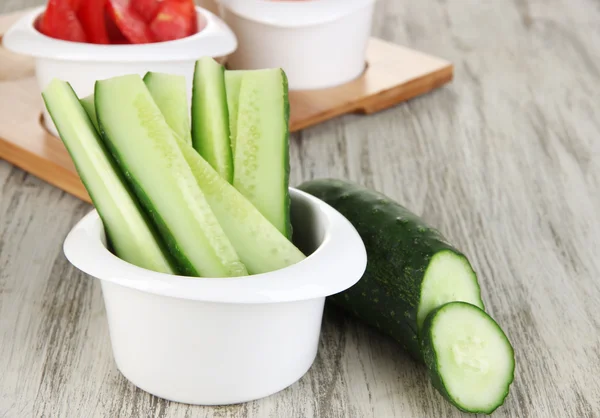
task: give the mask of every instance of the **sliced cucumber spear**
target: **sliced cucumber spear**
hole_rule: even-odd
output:
[[[178,136],[188,143],[192,145],[191,129],[187,96],[186,89],[186,81],[184,76],[177,76],[168,74],[153,72],[149,72],[144,76],[144,81],[165,119],[167,123]]]
[[[80,102],[97,131],[99,132],[99,128],[95,109],[94,95],[92,94],[84,98],[80,99]]]
[[[106,143],[146,210],[151,216],[172,253],[185,273],[193,276],[216,277],[230,277],[247,275],[246,270],[207,202],[178,146],[175,137],[140,77],[135,74],[96,81],[95,94],[96,109],[99,125]]]
[[[230,143],[229,119],[224,77],[224,68],[210,57],[204,57],[196,62],[193,84],[192,103],[192,132],[193,146],[225,180],[231,183],[233,179],[233,161]]]
[[[237,70],[239,71],[225,71],[225,81],[229,118],[230,138],[230,142],[233,154],[235,157],[235,149],[237,134],[237,120],[239,104],[239,97],[242,79],[245,71]]]
[[[284,236],[243,196],[231,185],[221,178],[215,170],[191,147],[181,141],[179,145],[198,183],[221,225],[237,252],[241,260],[251,274],[264,273],[284,268],[303,260],[305,256]]]
[[[145,217],[135,197],[130,192],[115,163],[103,144],[92,122],[69,84],[55,79],[47,87],[42,94],[49,112],[85,186],[103,222],[108,240],[117,256],[130,263],[150,270],[166,273],[173,273],[170,261],[161,247],[161,240]],[[94,116],[93,104],[86,107]],[[82,101],[89,105],[89,100]]]
[[[476,306],[462,302],[450,302],[435,309],[427,317],[423,325],[421,345],[426,365],[433,383],[440,393],[454,405],[465,412],[490,414],[503,403],[509,392],[509,386],[513,382],[515,365],[513,348],[503,331],[493,319]]]
[[[251,274],[265,273],[283,268],[303,260],[305,256],[285,237],[243,196],[230,184],[219,176],[217,172],[189,145],[182,140],[178,138],[178,143],[181,150],[208,202],[243,263]],[[166,88],[175,81],[170,79],[179,77],[174,75],[162,77],[160,82],[165,86],[155,85],[159,89]],[[153,96],[155,101],[161,109],[169,106],[161,95]]]
[[[234,179],[233,184],[246,198],[250,200],[267,219],[286,237],[291,238],[291,225],[289,216],[290,200],[288,187],[289,181],[289,108],[287,79],[285,74],[281,69],[245,71],[241,82],[238,108]]]

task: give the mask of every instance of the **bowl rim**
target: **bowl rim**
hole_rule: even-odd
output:
[[[377,0],[315,0],[298,2],[294,1],[248,0],[219,0],[220,4],[235,15],[252,21],[270,26],[284,28],[298,28],[326,24],[336,21],[358,10],[375,4]]]
[[[35,28],[35,21],[44,10],[45,5],[31,10],[12,25],[2,38],[3,46],[10,51],[35,57],[69,61],[114,62],[154,62],[195,60],[203,56],[222,57],[230,54],[236,50],[238,43],[235,34],[223,20],[206,9],[196,6],[196,13],[206,19],[206,25],[203,30],[187,37],[175,40],[143,44],[110,44],[106,45],[67,41],[53,38],[45,35]]]
[[[141,291],[158,295],[207,302],[249,304],[291,302],[325,297],[342,291],[354,285],[362,276],[366,268],[367,258],[365,246],[358,232],[344,216],[323,201],[297,189],[290,188],[291,200],[301,200],[311,205],[326,226],[323,239],[319,247],[303,261],[280,270],[249,276],[230,278],[196,278],[156,272],[141,268],[122,260],[110,252],[103,243],[104,229],[100,218],[96,210],[91,211],[72,228],[64,242],[63,251],[70,263],[80,270],[98,279]]]

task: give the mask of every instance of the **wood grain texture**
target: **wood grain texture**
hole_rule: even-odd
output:
[[[346,116],[295,135],[291,145],[292,182],[326,176],[349,178],[382,191],[413,209],[439,228],[468,255],[478,271],[487,308],[507,332],[515,347],[517,358],[516,379],[507,402],[494,417],[573,418],[600,417],[600,107],[600,29],[600,9],[596,0],[519,0],[507,1],[449,0],[396,1],[379,0],[374,35],[446,58],[456,64],[454,83],[431,94],[370,117]],[[70,267],[61,253],[61,243],[70,227],[91,207],[6,163],[0,161],[0,417],[311,417],[464,417],[440,398],[429,383],[424,370],[399,351],[397,344],[334,310],[327,309],[317,361],[305,377],[288,389],[266,399],[242,405],[218,408],[195,407],[162,401],[135,388],[119,375],[112,359],[99,285]],[[26,4],[21,0],[9,0],[8,8]]]

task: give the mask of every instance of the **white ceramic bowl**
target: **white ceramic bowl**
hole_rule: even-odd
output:
[[[34,27],[35,20],[44,11],[44,7],[39,7],[26,14],[9,29],[2,39],[4,47],[14,52],[34,57],[37,81],[41,92],[54,77],[69,82],[80,97],[84,97],[92,93],[95,81],[120,75],[136,73],[142,75],[149,71],[162,72],[186,76],[190,93],[192,85],[194,61],[203,56],[225,57],[237,48],[237,40],[234,34],[222,20],[207,10],[197,7],[196,10],[199,22],[206,21],[205,29],[196,34],[179,40],[139,45],[100,45],[59,40],[44,35]],[[44,106],[44,124],[54,135],[58,136],[56,129]]]
[[[376,0],[317,0],[297,2],[289,1],[278,2],[267,0],[220,0],[222,6],[222,17],[238,36],[239,48],[228,60],[229,67],[233,69],[254,69],[280,67],[284,69],[289,79],[289,87],[294,90],[326,88],[346,83],[360,76],[364,70],[367,44],[371,32],[373,12]]]
[[[317,350],[325,297],[342,291],[357,283],[366,268],[366,252],[362,241],[355,229],[341,214],[323,202],[301,191],[291,189],[292,204],[291,211],[295,241],[304,252],[311,255],[298,264],[270,273],[238,278],[192,278],[158,273],[139,268],[119,259],[106,249],[103,225],[96,211],[91,212],[72,229],[64,244],[65,255],[74,266],[101,281],[114,357],[118,368],[126,378],[142,389],[159,397],[190,404],[217,405],[237,403],[261,398],[282,390],[302,377],[313,363]]]

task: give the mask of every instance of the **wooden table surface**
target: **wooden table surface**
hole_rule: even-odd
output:
[[[486,306],[510,337],[516,349],[516,378],[507,402],[495,413],[495,417],[600,417],[600,127],[600,8],[597,0],[379,0],[373,29],[377,36],[452,60],[456,66],[456,81],[441,90],[371,117],[346,116],[293,136],[291,147],[292,184],[323,176],[347,178],[378,189],[413,209],[439,228],[470,257],[479,274]],[[61,244],[68,231],[91,207],[0,160],[0,417],[378,417],[462,417],[433,390],[423,367],[411,361],[392,340],[332,310],[326,310],[318,356],[312,369],[295,385],[269,398],[241,405],[215,408],[189,406],[163,401],[136,388],[119,374],[113,361],[99,284],[72,268],[62,254]],[[37,4],[40,0],[2,0],[0,13]]]

